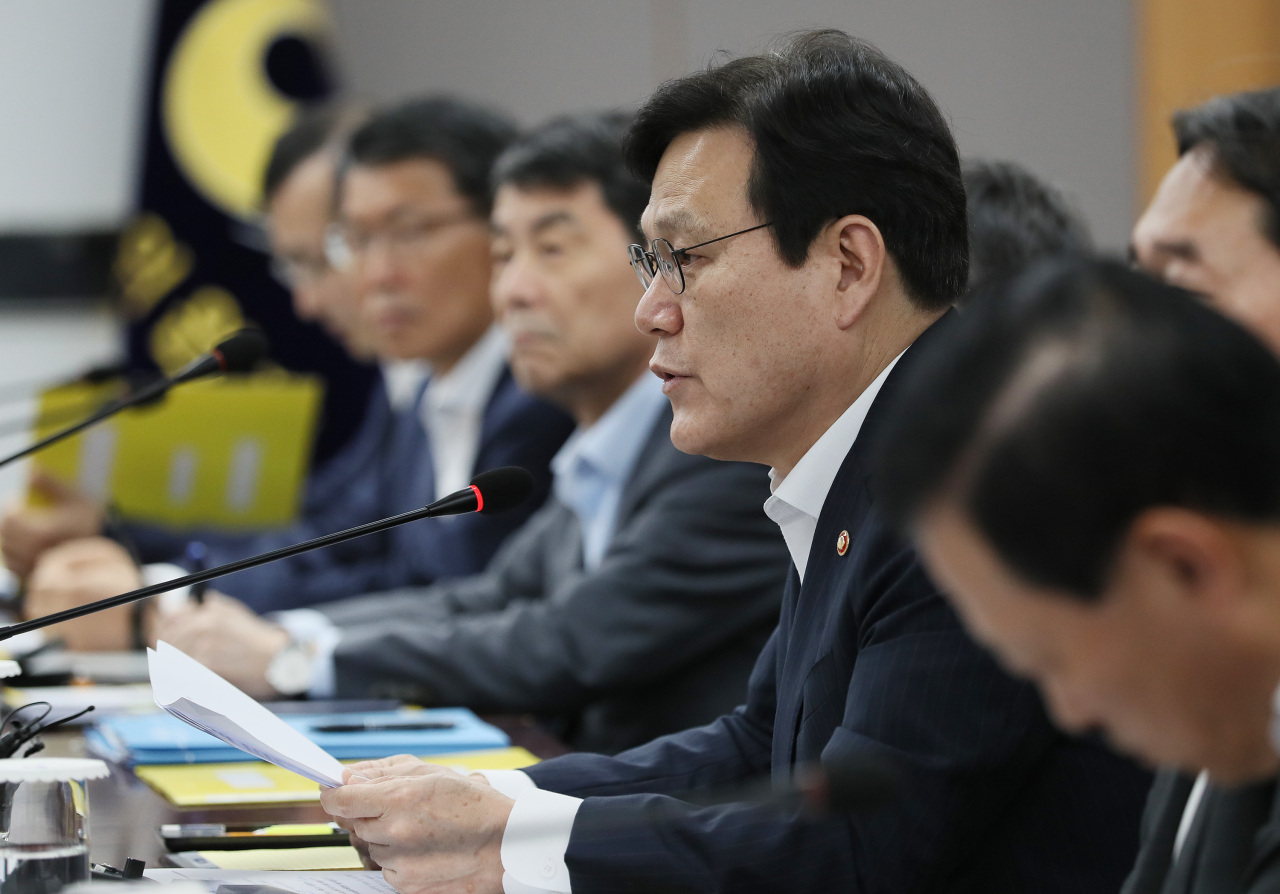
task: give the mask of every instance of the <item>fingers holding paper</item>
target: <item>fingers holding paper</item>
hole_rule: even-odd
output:
[[[502,894],[502,869],[500,850],[503,833],[514,802],[483,782],[440,768],[435,772],[413,776],[387,776],[354,782],[322,792],[321,802],[325,810],[366,844],[369,857],[381,867],[387,881],[403,894],[449,894],[463,892]]]
[[[412,776],[431,775],[437,773],[451,773],[458,774],[457,770],[425,762],[419,758],[406,754],[402,754],[380,759],[358,762],[347,766],[344,770],[344,782],[352,782],[354,777],[361,777],[364,781],[393,776]],[[362,779],[355,779],[358,783]]]

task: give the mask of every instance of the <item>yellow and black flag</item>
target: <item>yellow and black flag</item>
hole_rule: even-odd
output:
[[[162,0],[157,6],[153,59],[147,101],[145,148],[138,214],[122,236],[115,268],[129,321],[129,360],[136,368],[172,371],[213,346],[230,332],[251,321],[267,332],[273,361],[290,371],[319,374],[326,382],[323,423],[317,440],[315,460],[324,461],[350,436],[361,419],[376,372],[354,362],[321,329],[294,317],[286,289],[273,279],[262,233],[258,225],[262,174],[274,142],[306,105],[325,102],[334,90],[329,60],[330,26],[321,0]]]

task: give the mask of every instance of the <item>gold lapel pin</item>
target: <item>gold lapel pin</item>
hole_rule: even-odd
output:
[[[836,543],[836,548],[838,556],[844,556],[848,549],[850,542],[850,537],[847,530],[842,530],[838,536]]]

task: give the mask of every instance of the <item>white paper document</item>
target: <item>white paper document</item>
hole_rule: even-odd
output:
[[[234,747],[323,785],[332,787],[341,785],[342,764],[300,732],[234,686],[176,648],[160,641],[155,650],[148,650],[149,668],[155,703],[170,714]]]
[[[221,885],[266,885],[296,894],[394,894],[394,890],[378,872],[349,871],[341,872],[298,872],[276,871],[272,872],[180,869],[154,869],[146,871],[145,877],[159,882],[198,881],[204,883],[212,893]]]

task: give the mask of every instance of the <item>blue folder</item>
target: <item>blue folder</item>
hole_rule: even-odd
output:
[[[380,758],[403,753],[422,755],[506,747],[510,738],[499,729],[480,720],[473,712],[460,708],[329,714],[298,714],[281,718],[302,732],[339,760]],[[245,760],[245,753],[165,713],[136,716],[123,716],[104,719],[85,734],[90,749],[97,755],[114,762],[131,765],[228,762]],[[365,725],[380,727],[428,723],[444,725],[448,728],[420,730],[373,729],[356,732],[319,732],[316,727],[339,725]]]

